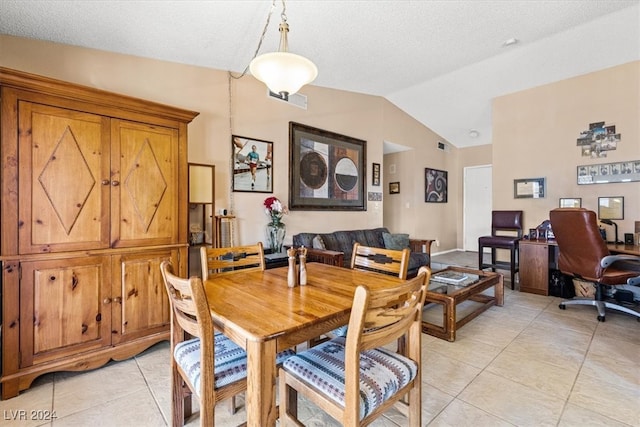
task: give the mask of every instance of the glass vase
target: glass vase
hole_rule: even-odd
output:
[[[268,223],[266,227],[267,239],[269,243],[272,253],[279,253],[283,252],[282,248],[284,239],[286,234],[286,225],[282,222],[275,219]]]

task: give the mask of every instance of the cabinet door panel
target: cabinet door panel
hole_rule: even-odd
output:
[[[549,250],[547,244],[540,244],[532,242],[521,241],[519,247],[519,271],[520,291],[544,295],[548,295]]]
[[[109,152],[109,120],[100,116],[27,102],[19,102],[19,186],[20,190],[19,207],[19,249],[21,253],[36,253],[78,250],[109,247],[109,188],[103,181],[108,179],[110,157]]]
[[[21,299],[21,345],[22,367],[57,358],[66,354],[71,354],[110,344],[111,305],[109,296],[110,270],[109,257],[85,257],[65,260],[22,262]]]
[[[113,247],[130,247],[134,246],[171,244],[178,242],[178,208],[177,204],[178,162],[178,130],[114,120],[112,124],[112,178],[114,185],[112,183],[112,223],[111,238]]]
[[[112,261],[113,271],[113,284],[112,293],[114,297],[112,336],[114,343],[137,338],[152,333],[167,330],[170,318],[170,307],[160,270],[161,261],[170,260],[174,265],[178,266],[178,250],[167,249],[156,251],[147,251],[140,253],[114,256]]]

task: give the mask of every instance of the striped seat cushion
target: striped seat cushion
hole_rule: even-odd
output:
[[[416,377],[418,368],[415,362],[405,357],[382,348],[361,352],[360,359],[360,419],[366,417],[402,388],[408,384]],[[330,400],[343,407],[345,395],[344,387],[345,383],[345,337],[339,337],[318,345],[287,359],[283,364],[283,368],[318,390]]]
[[[245,351],[222,333],[217,332],[214,337],[215,349],[215,366],[214,370],[215,380],[215,389],[246,378],[247,374],[247,356]],[[200,339],[196,338],[178,343],[174,350],[174,357],[177,363],[188,376],[188,379],[199,397],[200,395]],[[279,364],[296,353],[291,350],[287,350],[278,354],[276,358],[276,363]]]

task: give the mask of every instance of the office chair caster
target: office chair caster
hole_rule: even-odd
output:
[[[559,308],[563,310],[567,309],[566,308],[565,304],[561,304],[563,303],[559,304]]]
[[[598,321],[601,322],[605,322],[605,316],[602,316],[598,315],[597,318]]]

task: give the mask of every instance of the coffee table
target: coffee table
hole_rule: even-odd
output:
[[[467,268],[450,266],[443,270],[437,271],[432,274],[432,279],[429,284],[425,302],[425,309],[429,309],[430,303],[439,304],[443,306],[443,313],[442,326],[431,323],[423,319],[422,326],[423,332],[451,342],[455,341],[457,330],[493,305],[502,306],[504,302],[504,284],[502,274],[498,273],[475,270]],[[458,284],[449,284],[436,281],[434,277],[440,273],[450,274],[456,272],[468,277]],[[461,318],[457,319],[456,307],[467,299],[481,304]],[[493,296],[481,293],[492,287],[495,287]]]

